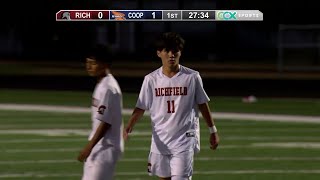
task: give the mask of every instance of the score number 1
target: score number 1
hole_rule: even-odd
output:
[[[162,20],[162,11],[144,11],[145,17],[144,19],[157,20]]]

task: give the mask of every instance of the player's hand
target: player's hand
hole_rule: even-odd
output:
[[[220,141],[218,133],[216,132],[217,133],[212,133],[210,136],[210,148],[213,150],[217,149],[219,142]]]
[[[84,162],[85,162],[87,158],[88,158],[90,154],[92,149],[88,147],[85,147],[79,154],[77,159],[79,160],[77,161]]]
[[[131,132],[131,128],[125,128],[123,132],[123,137],[126,142],[129,138],[129,133]]]

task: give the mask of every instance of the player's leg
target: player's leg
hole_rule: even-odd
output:
[[[186,151],[181,153],[175,154],[173,155],[170,162],[171,172],[172,176],[171,180],[191,180],[193,172],[194,156],[194,151]]]
[[[114,175],[115,167],[114,165],[108,166],[110,165],[103,164],[99,164],[94,166],[93,167],[91,170],[91,175],[90,180],[112,180]]]
[[[159,176],[160,180],[171,180],[171,177],[166,178],[160,177]]]
[[[171,180],[192,180],[192,176],[173,176],[172,175]]]
[[[114,174],[114,170],[113,168],[106,165],[99,164],[97,165],[92,165],[94,164],[87,166],[87,168],[85,170],[84,174],[82,178],[82,180],[112,180]]]
[[[160,180],[170,180],[171,175],[170,162],[170,155],[155,154],[155,153],[150,152],[148,160],[148,172],[150,176],[154,176],[152,175],[159,176]]]
[[[121,152],[117,150],[113,147],[112,146],[108,146],[96,145],[96,146],[92,151],[85,164],[84,176],[83,176],[82,180],[112,180],[114,175],[116,164],[119,159],[121,155]]]
[[[83,167],[83,171],[82,180],[86,180],[89,179],[91,170],[91,166],[90,168],[91,165],[87,162],[85,162]]]

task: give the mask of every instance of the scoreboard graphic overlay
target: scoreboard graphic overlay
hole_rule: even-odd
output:
[[[258,10],[61,10],[56,13],[56,21],[263,21],[263,13]]]

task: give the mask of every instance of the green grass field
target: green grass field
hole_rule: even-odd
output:
[[[217,112],[231,112],[252,113],[275,114],[305,115],[308,116],[320,116],[320,99],[305,99],[273,98],[262,98],[258,97],[258,103],[246,104],[241,102],[241,97],[209,97],[212,99],[209,103],[211,110]],[[87,107],[91,105],[91,92],[65,91],[53,91],[31,90],[24,90],[0,89],[0,103],[36,104],[58,105],[71,106],[82,106]],[[133,108],[135,105],[138,95],[139,94],[133,94],[123,93],[123,102],[124,108]]]
[[[201,123],[201,152],[196,156],[193,180],[210,180],[214,179],[231,180],[318,180],[320,176],[320,123],[301,123],[257,121],[225,119],[215,119],[220,133],[221,143],[217,151],[211,151],[208,146],[208,131],[203,120]],[[78,153],[85,143],[90,126],[90,113],[67,113],[7,110],[0,110],[0,179],[21,180],[37,179],[56,180],[73,180],[80,179],[82,172],[82,164],[76,161]],[[217,111],[255,113],[318,116],[320,122],[320,100],[304,99],[278,99],[258,98],[258,103],[248,104],[243,104],[240,97],[212,97],[211,108]],[[135,132],[126,144],[125,154],[117,167],[116,180],[145,180],[158,178],[147,176],[146,167],[150,144],[150,121],[149,117],[143,117],[135,128]],[[90,103],[91,92],[60,92],[42,91],[0,90],[0,103],[37,104],[79,106],[87,107]],[[130,108],[134,106],[137,94],[124,94],[124,107]],[[128,116],[123,117],[127,120]]]

